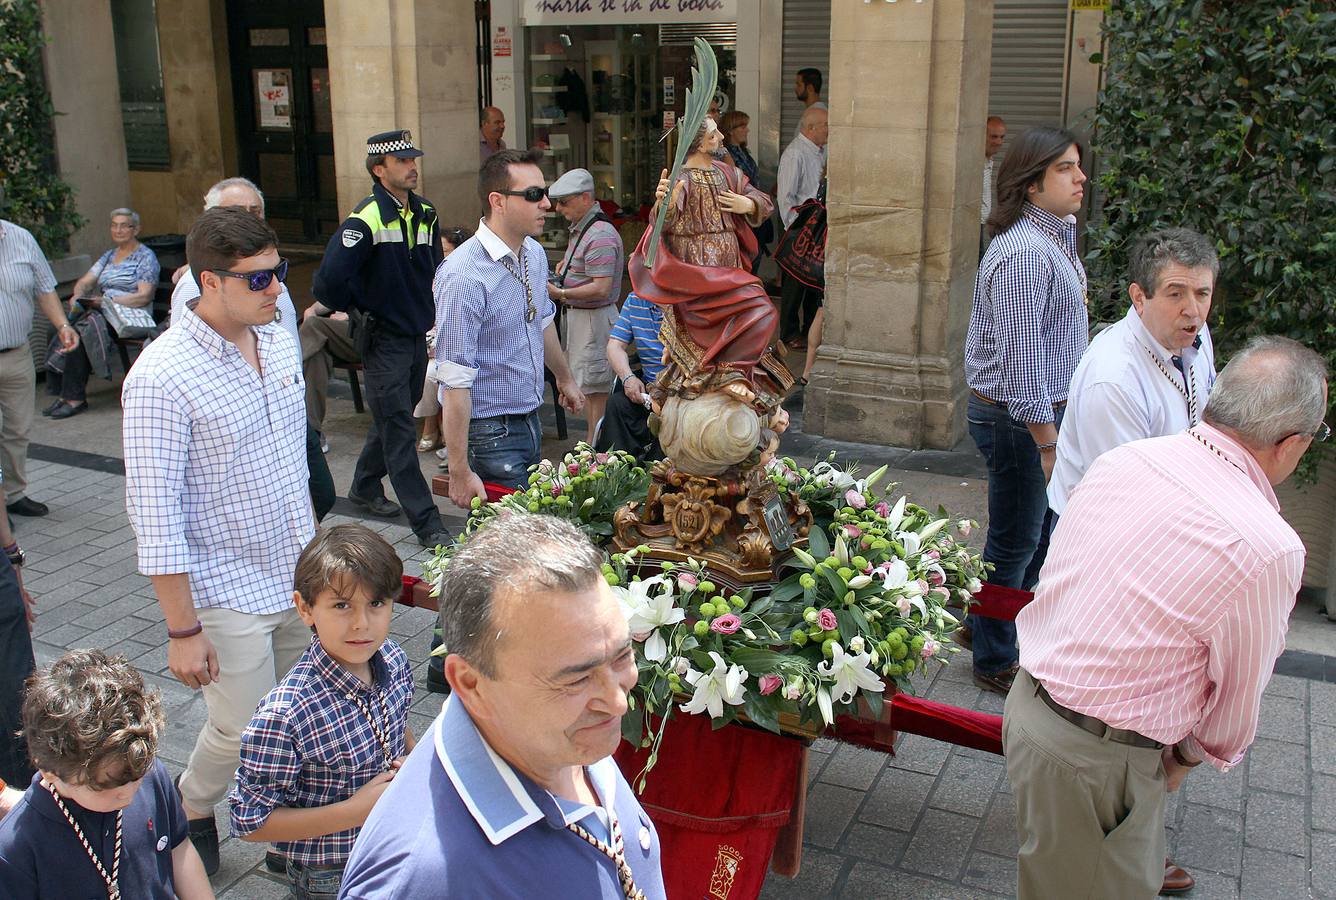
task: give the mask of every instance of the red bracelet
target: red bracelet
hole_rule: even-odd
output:
[[[191,627],[183,630],[174,630],[169,628],[167,632],[169,639],[182,639],[194,636],[200,634],[203,630],[203,626],[201,621],[197,619],[195,624]]]

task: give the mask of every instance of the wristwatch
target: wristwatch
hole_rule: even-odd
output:
[[[22,567],[26,561],[26,555],[16,541],[3,549],[10,563],[15,567]]]

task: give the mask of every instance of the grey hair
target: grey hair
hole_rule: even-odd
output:
[[[129,218],[133,227],[138,228],[140,225],[140,216],[135,210],[125,207],[112,210],[109,217],[113,219],[119,216],[124,216]]]
[[[1218,375],[1203,414],[1203,421],[1232,432],[1247,445],[1260,450],[1271,447],[1293,434],[1314,432],[1320,424],[1326,411],[1324,391],[1328,376],[1326,363],[1318,353],[1289,338],[1269,335],[1251,338]]]
[[[237,176],[224,179],[216,183],[205,193],[204,210],[215,208],[221,205],[223,192],[232,187],[242,187],[253,191],[259,199],[262,214],[265,206],[264,194],[255,183],[244,177]]]
[[[1166,228],[1143,236],[1137,240],[1131,250],[1128,264],[1130,281],[1140,286],[1149,298],[1158,290],[1161,273],[1167,264],[1174,263],[1190,268],[1210,268],[1213,279],[1219,274],[1219,260],[1215,247],[1209,239],[1194,230],[1183,228]]]
[[[457,552],[444,571],[440,597],[440,624],[443,643],[450,653],[461,656],[486,677],[494,677],[496,668],[496,648],[502,633],[495,623],[496,599],[503,590],[513,603],[522,605],[533,593],[557,591],[571,593],[586,590],[602,578],[602,554],[579,529],[562,519],[544,515],[514,514],[497,518],[475,533]]]

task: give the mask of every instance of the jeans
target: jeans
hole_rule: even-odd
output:
[[[7,557],[0,555],[0,778],[19,790],[25,790],[34,773],[29,759],[26,741],[20,733],[24,684],[36,667],[26,614],[16,574]]]
[[[1005,407],[990,403],[970,395],[967,416],[970,434],[987,462],[989,475],[988,500],[989,527],[982,558],[996,567],[987,580],[1001,586],[1032,590],[1046,555],[1052,516],[1048,506],[1045,480],[1037,447],[1027,426],[1011,417]],[[974,669],[982,674],[996,674],[1016,665],[1018,657],[1015,622],[970,615],[966,620],[973,632]],[[1060,428],[1063,408],[1055,410],[1055,424]]]
[[[345,866],[306,866],[287,858],[287,874],[290,885],[290,895],[297,900],[335,900],[338,895],[345,870]]]
[[[424,537],[444,530],[440,515],[421,470],[416,449],[417,437],[413,410],[421,398],[426,372],[426,337],[402,335],[368,316],[365,330],[360,339],[366,402],[372,416],[372,423],[355,469],[350,494],[369,500],[384,496],[382,480],[387,474],[415,535]]]
[[[469,426],[468,449],[469,465],[481,480],[516,489],[528,487],[529,467],[540,462],[541,442],[541,427],[536,410],[527,414],[498,416],[471,420]]]

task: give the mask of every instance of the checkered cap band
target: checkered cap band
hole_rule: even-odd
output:
[[[396,140],[388,142],[370,143],[366,146],[368,155],[376,155],[387,154],[399,151],[415,149],[411,141],[405,140]]]

